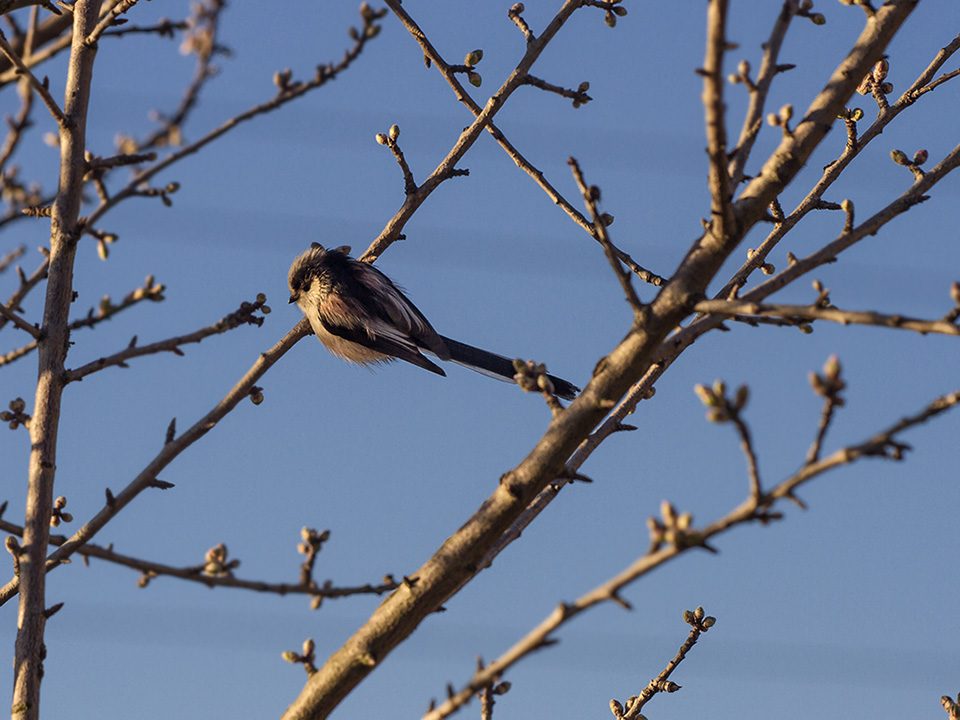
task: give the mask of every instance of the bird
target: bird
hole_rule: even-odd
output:
[[[511,383],[517,372],[511,359],[443,336],[438,334],[423,314],[385,274],[370,264],[351,258],[349,245],[328,249],[315,242],[310,248],[295,258],[288,273],[289,303],[296,303],[304,314],[318,339],[333,354],[347,361],[366,366],[400,359],[442,376],[447,373],[422,353],[428,353],[443,361],[451,361],[475,371]],[[552,385],[552,393],[563,399],[572,400],[580,390],[571,383],[552,375],[546,375]]]

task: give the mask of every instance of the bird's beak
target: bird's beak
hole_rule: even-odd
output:
[[[297,294],[291,294],[288,300],[288,304],[296,302],[297,298]]]

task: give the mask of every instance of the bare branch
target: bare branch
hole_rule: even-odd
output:
[[[623,706],[623,714],[614,713],[618,720],[628,720],[639,717],[642,707],[657,694],[663,692],[675,692],[681,688],[678,684],[669,681],[670,676],[683,660],[699,639],[702,633],[706,632],[715,625],[716,619],[710,616],[706,616],[702,607],[698,607],[695,611],[685,611],[683,615],[685,621],[692,626],[687,638],[674,657],[657,677],[651,680],[638,696],[630,699]],[[615,700],[611,700],[611,709],[616,710]]]
[[[112,355],[100,358],[76,369],[65,371],[64,382],[68,383],[80,380],[89,375],[109,367],[127,367],[126,361],[133,358],[163,352],[171,352],[178,355],[184,355],[179,346],[199,342],[208,337],[226,332],[246,324],[261,325],[264,318],[252,315],[264,307],[265,297],[261,294],[254,303],[244,302],[239,309],[215,323],[188,334],[141,346],[132,343],[129,347]]]
[[[45,560],[46,571],[52,570],[67,560],[90,540],[119,512],[144,490],[156,484],[159,473],[187,448],[216,426],[219,421],[249,395],[256,381],[266,373],[294,344],[310,332],[309,324],[304,318],[272,348],[259,356],[251,368],[212,410],[181,435],[166,443],[158,454],[124,490],[114,496],[111,492],[105,506]],[[0,606],[20,591],[21,577],[15,577],[0,589]]]
[[[0,304],[0,314],[6,319],[13,322],[19,328],[27,332],[37,340],[41,334],[40,330],[29,323],[12,310],[8,309],[6,305]]]
[[[96,310],[91,308],[85,317],[71,322],[69,326],[70,331],[86,327],[92,327],[141,302],[147,300],[154,302],[162,301],[165,287],[161,284],[154,283],[152,277],[148,277],[145,285],[127,294],[119,305],[114,305],[109,296],[105,296]],[[0,367],[27,355],[37,348],[37,340],[0,356]]]
[[[37,79],[16,53],[10,45],[2,31],[0,31],[0,50],[16,68],[17,72],[28,79],[35,92],[39,95],[60,127],[64,127],[68,121],[66,116],[52,96],[49,90],[49,85],[45,78],[43,82]]]
[[[915,331],[924,334],[930,333],[960,336],[960,325],[942,320],[923,320],[895,314],[891,315],[874,312],[865,312],[845,310],[833,307],[818,307],[811,305],[793,305],[763,304],[754,302],[729,300],[705,300],[696,304],[695,309],[698,313],[774,317],[793,321],[804,320],[825,320],[845,325],[852,324],[868,325]]]
[[[581,169],[576,160],[571,157],[568,161],[579,189],[582,194],[588,210],[593,220],[594,233],[600,242],[634,313],[635,323],[643,322],[644,307],[633,287],[630,276],[621,265],[608,234],[604,217],[599,211],[600,189],[596,186],[587,186]]]
[[[107,29],[116,23],[118,17],[132,8],[140,0],[121,0],[117,5],[110,9],[103,17],[94,29],[85,39],[86,44],[95,44]]]
[[[329,581],[320,586],[311,580],[295,583],[274,583],[236,578],[231,575],[204,575],[206,563],[187,567],[176,567],[118,553],[110,546],[105,547],[92,543],[86,543],[75,552],[83,558],[95,558],[136,570],[149,579],[161,576],[168,576],[202,584],[208,587],[227,587],[281,595],[295,594],[324,599],[332,599],[365,594],[379,595],[397,588],[399,584],[389,576],[379,583],[359,586],[335,586]],[[0,530],[18,536],[22,535],[23,527],[0,519]],[[49,541],[52,546],[58,547],[67,543],[68,537],[61,535],[51,535]],[[141,580],[140,587],[149,584]]]
[[[13,708],[22,720],[39,719],[40,683],[43,671],[45,612],[45,562],[52,508],[61,395],[63,390],[62,374],[69,343],[68,315],[73,296],[72,277],[83,185],[87,109],[96,48],[85,45],[82,40],[94,25],[100,9],[100,0],[76,0],[73,6],[74,33],[65,91],[64,111],[59,119],[61,160],[58,193],[52,210],[49,273],[46,301],[41,329],[44,339],[39,348],[39,376],[33,417],[30,424],[31,444],[28,492],[19,579],[21,585],[18,632],[15,647]]]
[[[452,68],[440,55],[413,19],[397,0],[384,0],[421,47],[425,57],[436,66],[453,90],[457,98],[478,118],[487,109],[481,109],[461,85]],[[539,185],[553,202],[564,210],[571,219],[587,231],[599,242],[591,222],[571,205],[547,180],[541,171],[532,165],[508,140],[491,119],[486,122],[486,128],[513,161]],[[369,248],[364,257],[371,258],[379,256],[401,230],[408,215],[402,207],[401,210]],[[623,251],[616,249],[617,257],[643,281],[659,287],[667,282],[661,277],[641,266]],[[509,12],[510,16],[524,31],[528,41],[528,55],[531,44],[545,43],[542,37],[538,39],[532,34],[520,15],[523,6],[516,4]],[[484,127],[475,121],[470,130]]]
[[[732,188],[728,171],[727,140],[725,120],[723,59],[728,46],[726,35],[727,0],[711,0],[708,6],[706,56],[701,73],[704,79],[704,84],[702,100],[704,105],[709,164],[708,186],[711,196],[711,215],[710,232],[719,239],[731,236],[735,230],[735,220],[732,204]]]
[[[689,549],[705,547],[708,540],[737,526],[757,521],[766,523],[781,516],[769,510],[776,500],[785,499],[793,500],[793,490],[828,470],[869,457],[899,459],[906,446],[896,439],[901,433],[946,411],[960,403],[960,391],[938,398],[917,414],[907,417],[862,443],[841,449],[822,461],[806,464],[794,475],[782,481],[768,493],[757,495],[752,491],[745,502],[722,518],[699,530],[688,527],[689,520],[681,522],[668,502],[662,510],[665,522],[672,515],[675,531],[669,538],[661,534],[665,526],[657,520],[653,525],[654,541],[649,551],[616,576],[600,585],[574,602],[561,604],[536,627],[496,660],[477,672],[465,686],[437,708],[427,713],[422,720],[441,720],[468,702],[474,694],[526,656],[553,643],[552,636],[559,627],[586,610],[602,603],[612,601],[622,605],[619,594],[622,588]]]
[[[318,66],[314,77],[308,81],[287,82],[282,85],[278,94],[273,99],[258,105],[228,120],[200,139],[169,155],[156,164],[137,173],[129,183],[91,213],[87,220],[87,226],[93,226],[105,214],[122,200],[142,193],[141,187],[158,174],[182,159],[193,154],[239,125],[254,118],[272,111],[309,92],[324,85],[349,67],[361,53],[367,43],[378,34],[373,28],[378,28],[374,21],[365,19],[364,31],[358,34],[353,46],[348,49],[339,63]]]
[[[767,40],[763,45],[764,53],[756,83],[749,84],[750,96],[750,104],[746,113],[738,142],[728,166],[731,191],[735,190],[744,179],[744,170],[754,143],[762,125],[766,99],[774,77],[783,70],[778,64],[779,53],[797,5],[797,0],[784,0],[781,10]],[[749,65],[741,64],[741,76],[748,77]]]

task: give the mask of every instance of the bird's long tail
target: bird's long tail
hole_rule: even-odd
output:
[[[451,361],[485,375],[508,382],[515,382],[514,377],[516,373],[512,359],[441,336],[449,351]],[[570,400],[574,399],[580,390],[570,382],[552,375],[547,375],[554,387],[555,394],[560,398]]]

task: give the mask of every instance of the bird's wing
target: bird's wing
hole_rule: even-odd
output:
[[[348,360],[364,364],[387,361],[393,358],[399,358],[437,374],[445,375],[442,369],[419,353],[417,343],[404,331],[376,316],[366,315],[375,318],[370,322],[358,325],[353,319],[364,316],[362,311],[351,310],[342,297],[331,293],[318,308],[318,318],[322,327],[332,337],[320,340],[334,353]],[[336,339],[347,341],[341,344]]]
[[[353,279],[367,292],[356,295],[364,299],[371,299],[365,304],[369,313],[377,316],[403,333],[419,347],[430,351],[442,360],[449,360],[450,354],[444,342],[421,312],[388,277],[371,265],[364,263],[355,263]]]

